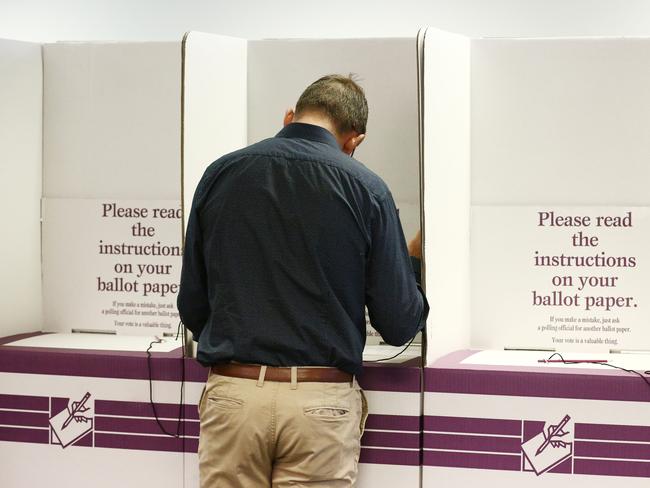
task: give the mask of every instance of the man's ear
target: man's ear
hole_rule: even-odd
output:
[[[285,111],[285,113],[283,121],[283,126],[285,127],[291,123],[292,123],[295,115],[294,109],[290,108]]]
[[[343,141],[342,151],[350,156],[358,146],[362,143],[365,138],[365,134],[358,134],[353,131],[348,138]]]

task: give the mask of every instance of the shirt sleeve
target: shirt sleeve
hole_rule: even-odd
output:
[[[392,197],[389,193],[383,200],[379,202],[371,222],[371,244],[368,257],[366,279],[366,302],[372,326],[377,330],[388,344],[399,346],[405,344],[423,328],[428,314],[429,308],[426,298],[417,282],[413,264],[409,256],[399,217]]]
[[[184,250],[179,293],[177,299],[177,305],[182,323],[193,333],[193,338],[197,341],[210,315],[210,309],[207,290],[207,279],[202,246],[202,235],[198,217],[197,200],[195,196],[188,222]]]

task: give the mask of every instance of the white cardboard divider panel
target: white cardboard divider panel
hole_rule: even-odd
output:
[[[179,200],[133,200],[67,199],[43,199],[43,286],[47,293],[43,297],[47,328],[51,331],[63,332],[78,331],[107,331],[129,335],[160,335],[176,331],[179,318],[176,304],[181,268],[180,211]],[[130,212],[138,217],[119,217],[119,211]]]
[[[486,348],[542,348],[560,351],[589,351],[608,352],[612,349],[647,349],[650,345],[650,293],[647,286],[648,264],[650,260],[646,238],[650,232],[650,210],[646,207],[576,207],[481,206],[474,208],[472,223],[472,305],[475,312],[472,333],[473,344]],[[571,222],[572,226],[556,224]]]
[[[73,329],[154,335],[175,329],[177,318],[175,299],[181,263],[180,146],[181,48],[179,43],[109,43],[105,44],[65,43],[44,46],[44,142],[43,259],[44,331],[69,332]]]
[[[644,246],[650,232],[648,228],[650,138],[647,134],[650,120],[650,39],[489,39],[472,41],[472,327],[472,347],[547,347],[566,350],[650,349],[648,259]]]
[[[555,205],[646,206],[650,201],[647,184],[650,179],[650,140],[647,129],[650,121],[650,39],[481,39],[472,41],[472,205]]]
[[[247,52],[248,44],[247,40],[194,32],[186,34],[183,49],[183,166],[182,170],[183,190],[184,223],[186,224],[191,206],[194,191],[206,167],[213,161],[222,155],[245,146],[247,141]]]
[[[40,328],[42,319],[40,260],[40,216],[42,133],[42,77],[41,46],[37,44],[5,40],[0,40],[0,200],[3,210],[3,229],[0,241],[0,273],[3,283],[3,288],[0,294],[0,337],[6,336]]]
[[[49,198],[178,199],[180,195],[180,144],[181,42],[173,43],[66,43],[48,44],[43,47],[44,81],[44,171],[43,196]]]
[[[424,40],[423,106],[424,118],[424,196],[426,275],[427,296],[431,307],[427,325],[427,365],[449,351],[466,347],[469,340],[469,257],[470,167],[470,40],[464,37],[428,28]]]

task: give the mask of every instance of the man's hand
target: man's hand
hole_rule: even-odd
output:
[[[418,230],[416,236],[410,241],[408,245],[408,249],[409,255],[421,259],[422,257],[422,249],[421,234],[421,230]]]

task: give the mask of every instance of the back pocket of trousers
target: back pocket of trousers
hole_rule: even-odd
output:
[[[233,398],[216,396],[210,396],[207,398],[209,406],[224,409],[230,409],[228,410],[236,409],[240,409],[244,404],[243,400]]]
[[[350,412],[349,408],[345,407],[337,406],[317,406],[313,407],[308,407],[303,410],[306,416],[322,419],[330,419],[335,420],[344,418],[348,416]]]

